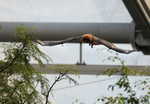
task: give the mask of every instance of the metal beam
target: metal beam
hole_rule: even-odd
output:
[[[76,69],[74,70],[78,71],[79,74],[85,74],[94,75],[101,74],[102,76],[102,74],[105,69],[109,69],[116,68],[120,69],[121,67],[117,65],[77,65],[77,67],[72,69]],[[50,69],[43,68],[39,68],[41,67],[37,64],[32,64],[35,69],[43,73],[48,74],[58,74],[53,70],[56,68],[48,68]],[[131,69],[143,70],[145,67],[146,66],[127,66]],[[58,66],[56,64],[52,64],[50,65],[45,65],[48,66]],[[114,75],[119,75],[122,73],[117,73]],[[76,66],[74,65],[65,65],[68,66]],[[150,69],[149,67],[147,71],[150,71]],[[69,73],[72,74],[74,73]],[[63,66],[62,67],[63,69]]]
[[[150,19],[149,14],[150,16],[150,11],[149,7],[150,9],[150,4],[147,3],[149,3],[148,0],[123,0],[124,3],[129,12],[133,19],[135,23],[137,28],[142,30],[146,30],[145,29],[149,31],[150,33]]]
[[[132,37],[131,38],[132,46],[137,49],[141,51],[145,54],[149,55],[150,53],[150,1],[148,0],[123,0],[124,3],[129,12],[132,17],[135,24],[134,28],[135,34],[130,36]]]
[[[64,39],[69,37],[78,36],[82,35],[86,33],[91,33],[95,36],[105,39],[111,42],[118,43],[129,43],[130,41],[130,36],[133,35],[134,35],[133,31],[131,28],[131,24],[129,23],[60,23],[42,22],[0,22],[0,24],[2,27],[2,31],[0,31],[0,40],[1,42],[5,42],[14,41],[14,34],[15,28],[16,26],[20,26],[21,24],[25,24],[26,27],[29,27],[34,26],[37,30],[35,33],[36,37],[42,40],[57,40]]]

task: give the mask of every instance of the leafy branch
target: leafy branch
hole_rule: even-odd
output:
[[[21,26],[16,27],[15,36],[17,38],[16,41],[18,42],[14,42],[7,44],[2,44],[1,47],[3,48],[3,52],[5,55],[5,59],[0,61],[0,78],[1,76],[0,83],[0,103],[4,104],[7,103],[12,104],[16,104],[35,103],[42,104],[41,96],[37,90],[36,91],[37,84],[35,83],[39,83],[41,85],[41,89],[44,85],[45,86],[49,87],[48,80],[44,77],[30,64],[31,58],[38,62],[41,68],[45,67],[45,66],[41,60],[43,58],[47,63],[51,62],[51,59],[40,50],[39,49],[37,45],[34,41],[36,38],[33,33],[36,29],[32,27],[30,28],[26,28],[25,25],[21,25]]]
[[[2,72],[12,65],[13,65],[13,64],[16,60],[22,53],[25,47],[26,47],[26,43],[23,43],[23,44],[22,48],[15,53],[14,58],[10,61],[6,62],[6,64],[2,66],[0,66],[0,72]]]
[[[59,73],[58,77],[56,77],[54,82],[52,84],[48,89],[46,93],[43,93],[44,96],[45,94],[46,99],[45,104],[48,104],[49,102],[48,97],[49,99],[49,95],[53,88],[55,84],[62,80],[67,79],[69,79],[69,82],[72,82],[76,85],[80,84],[76,82],[78,81],[76,81],[72,78],[67,75],[69,72],[73,72],[74,73],[78,76],[79,76],[77,72],[78,71],[76,71],[70,67],[68,66],[63,65],[59,65],[55,67],[57,67],[55,70],[55,72]]]
[[[145,84],[148,84],[149,81],[147,80],[142,81],[138,81],[134,83],[135,85],[134,87],[140,86],[139,88],[143,90],[144,90],[146,87],[148,91],[146,95],[142,96],[141,95],[138,99],[137,94],[137,93],[131,85],[128,77],[130,75],[135,75],[140,76],[138,75],[146,76],[144,75],[149,76],[150,74],[150,72],[147,67],[143,67],[145,68],[140,70],[135,69],[131,69],[127,66],[125,65],[124,61],[119,58],[118,55],[114,57],[110,57],[107,59],[113,62],[117,60],[120,61],[121,65],[120,67],[115,68],[105,69],[103,73],[104,75],[107,74],[109,76],[111,76],[115,74],[119,74],[118,73],[122,75],[119,79],[115,84],[109,85],[108,90],[110,90],[110,88],[113,92],[115,87],[116,89],[116,87],[122,89],[124,89],[124,93],[125,92],[129,95],[125,96],[123,94],[119,93],[118,96],[110,97],[102,97],[97,99],[97,102],[101,101],[105,103],[106,104],[111,104],[109,103],[114,104],[138,104],[143,103],[141,104],[146,104],[150,103],[149,99],[150,97],[150,86]],[[143,83],[144,87],[141,87],[141,86]]]
[[[129,67],[125,65],[125,61],[120,58],[119,58],[118,54],[117,56],[112,56],[108,57],[108,61],[109,60],[113,62],[118,60],[120,63],[120,65],[116,67],[112,68],[105,69],[102,73],[98,73],[97,75],[103,74],[106,75],[110,76],[115,74],[124,75],[133,75],[140,76],[138,75],[145,76],[149,76],[150,74],[150,70],[149,72],[148,67],[144,67],[143,69],[132,69]]]

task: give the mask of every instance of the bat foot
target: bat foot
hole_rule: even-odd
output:
[[[93,41],[89,43],[91,46],[92,49],[93,47]]]
[[[89,47],[90,45],[92,49],[93,48],[93,44],[91,43],[89,43]]]
[[[89,43],[89,47],[91,44],[92,43]]]
[[[91,44],[91,48],[93,48],[93,44]]]

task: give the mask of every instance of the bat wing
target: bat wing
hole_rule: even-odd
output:
[[[43,46],[53,46],[65,43],[70,42],[72,41],[81,43],[82,41],[82,36],[77,36],[79,37],[71,37],[63,40],[55,41],[44,41],[36,40],[37,43]]]
[[[122,53],[128,54],[137,50],[126,50],[119,48],[112,43],[107,41],[106,40],[95,37],[93,39],[93,44],[94,42],[93,46],[94,45],[102,44],[110,49],[111,49],[117,52]]]

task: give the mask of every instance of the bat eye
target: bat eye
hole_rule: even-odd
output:
[[[83,38],[83,42],[85,43],[89,43],[91,41],[87,38]]]

